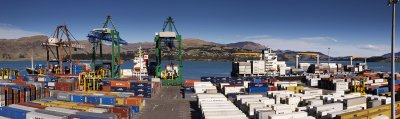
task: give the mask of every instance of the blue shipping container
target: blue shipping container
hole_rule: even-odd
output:
[[[389,91],[389,88],[387,87],[383,87],[375,89],[375,94],[378,95],[382,93],[385,93]]]
[[[141,111],[139,110],[139,106],[132,106],[132,111],[137,112]]]
[[[254,79],[253,82],[256,83],[261,83],[261,79]]]
[[[395,84],[400,84],[400,80],[395,80]]]
[[[258,93],[267,92],[268,90],[268,88],[266,87],[250,87],[249,89],[248,87],[248,92],[251,93]]]
[[[111,87],[111,91],[114,92],[127,92],[130,90],[126,87]]]
[[[87,102],[85,100],[85,96],[81,95],[72,94],[71,97],[71,101],[74,102]]]
[[[102,96],[101,99],[101,104],[108,105],[115,105],[116,101],[115,97],[109,96]]]
[[[8,117],[14,119],[26,119],[26,113],[30,111],[28,111],[15,108],[7,107],[0,107],[0,115],[3,116]]]
[[[131,82],[130,86],[131,85],[130,87],[132,88],[133,87],[151,87],[151,84],[150,84],[146,82]]]
[[[250,88],[251,87],[268,87],[268,83],[248,83],[248,87]]]
[[[86,102],[89,103],[100,104],[100,98],[102,97],[98,96],[86,96]]]

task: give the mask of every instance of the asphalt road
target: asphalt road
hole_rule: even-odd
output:
[[[135,119],[197,119],[201,118],[201,112],[200,115],[197,108],[196,110],[196,105],[188,101],[183,99],[180,91],[180,87],[178,86],[167,86],[169,87],[163,86],[161,90],[150,99],[146,99],[144,108],[135,116]]]

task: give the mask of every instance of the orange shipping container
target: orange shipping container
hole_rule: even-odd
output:
[[[111,86],[114,87],[125,87],[129,88],[130,86],[130,82],[128,81],[121,81],[114,80],[110,81]]]
[[[188,87],[193,87],[194,86],[194,82],[200,82],[200,80],[185,80],[185,86]]]
[[[102,86],[102,91],[111,91],[111,87],[109,86]]]
[[[126,99],[126,104],[130,106],[141,106],[141,103],[143,98],[141,97],[130,97]]]

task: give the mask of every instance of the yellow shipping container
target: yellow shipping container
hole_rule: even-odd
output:
[[[126,104],[125,99],[127,98],[123,98],[117,97],[116,100],[116,105],[125,105]]]
[[[384,115],[390,117],[391,117],[390,113],[391,115],[390,109],[385,109],[377,112],[371,113],[370,113],[366,115],[364,115],[368,117],[368,119],[372,119],[374,117],[381,116],[379,115]]]
[[[338,115],[337,116],[338,119],[352,119],[356,117],[362,117],[360,116],[368,114],[368,111],[364,110],[358,110],[360,111],[356,111],[342,114]]]

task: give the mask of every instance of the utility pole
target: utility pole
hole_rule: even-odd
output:
[[[391,49],[392,60],[391,65],[391,98],[391,119],[395,119],[396,114],[395,105],[395,90],[394,92],[395,86],[395,55],[394,51],[395,47],[395,9],[396,5],[398,2],[398,0],[389,0],[389,7],[391,4],[392,8],[392,27],[391,42],[392,40]]]
[[[330,48],[328,46],[328,65],[330,65]]]

